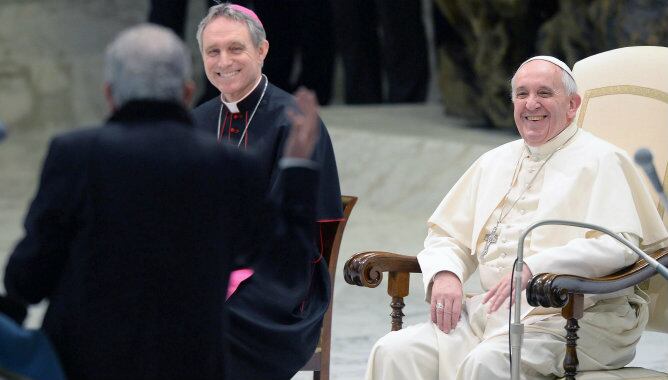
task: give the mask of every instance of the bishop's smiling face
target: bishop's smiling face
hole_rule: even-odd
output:
[[[573,119],[580,104],[580,99],[578,94],[567,95],[562,78],[563,70],[550,62],[542,60],[533,60],[523,65],[516,73],[513,82],[514,88],[513,92],[514,118],[518,131],[527,144],[531,146],[540,146],[557,135],[567,127]]]
[[[252,90],[253,86],[260,80],[262,65],[268,51],[268,42],[264,39],[258,48],[253,44],[248,27],[245,23],[222,17],[218,17],[210,22],[202,32],[202,56],[207,77],[212,84],[222,93],[226,101],[237,101]]]

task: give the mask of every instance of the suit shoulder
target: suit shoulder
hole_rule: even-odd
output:
[[[270,83],[268,84],[267,93],[268,97],[270,98],[272,103],[286,105],[294,105],[295,101],[293,95],[274,85]]]
[[[262,102],[265,103],[266,101],[266,111],[271,113],[275,113],[280,116],[282,121],[288,120],[287,119],[284,114],[285,110],[292,107],[296,106],[295,100],[293,96],[287,92],[277,87],[270,83],[268,86],[264,101]]]
[[[51,142],[51,146],[70,146],[88,143],[97,136],[98,136],[102,129],[99,125],[94,127],[83,127],[77,128],[73,130],[62,132],[52,137]]]
[[[277,125],[285,124],[289,126],[289,122],[285,114],[285,110],[291,107],[295,107],[296,105],[295,99],[293,95],[274,85],[269,83],[267,90],[267,99],[269,110],[276,112],[280,116],[277,121]],[[326,126],[323,120],[319,117],[321,132],[325,138],[329,139],[329,134]]]
[[[214,97],[208,101],[201,104],[192,110],[191,114],[196,128],[202,130],[212,133],[214,133],[217,126],[217,119],[221,109],[221,104],[218,97]]]
[[[210,111],[218,109],[221,104],[217,96],[199,105],[192,110],[192,114],[196,117],[200,117],[209,113]]]

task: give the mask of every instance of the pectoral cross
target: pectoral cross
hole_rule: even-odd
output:
[[[485,244],[483,249],[481,253],[481,256],[485,256],[488,252],[489,249],[491,245],[497,242],[498,238],[497,230],[497,226],[494,226],[490,233],[486,234],[485,237]]]

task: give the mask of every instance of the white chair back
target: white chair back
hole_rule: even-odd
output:
[[[655,46],[637,46],[616,49],[594,55],[577,62],[572,69],[583,101],[575,118],[578,126],[624,149],[632,156],[638,148],[645,147],[652,151],[656,168],[666,188],[668,172],[668,48]],[[668,332],[668,282],[659,276],[654,276],[646,287],[651,299],[649,329]],[[663,214],[664,222],[668,227],[668,212],[663,211],[655,194],[658,210]],[[642,174],[650,191],[654,192],[644,174]]]

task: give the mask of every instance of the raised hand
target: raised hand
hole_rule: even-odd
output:
[[[300,87],[295,94],[295,98],[297,109],[290,109],[286,111],[287,116],[291,122],[292,126],[285,145],[283,157],[310,159],[317,141],[320,133],[318,111],[318,103],[317,98],[314,92],[302,87]]]

